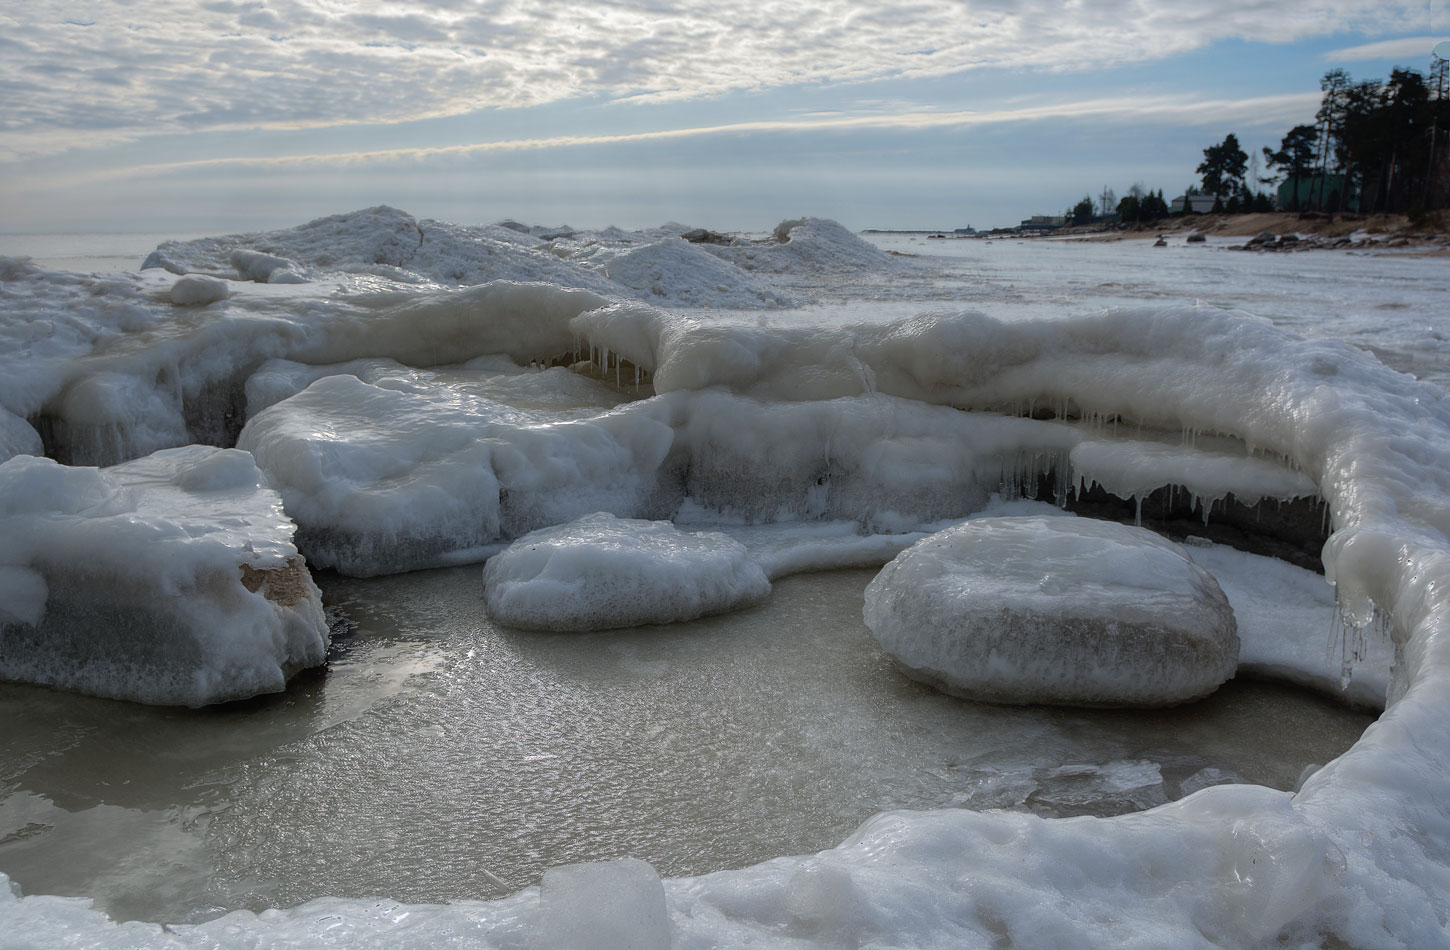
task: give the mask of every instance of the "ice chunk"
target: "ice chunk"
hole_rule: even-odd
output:
[[[227,299],[231,295],[226,281],[200,275],[188,275],[176,281],[171,287],[170,298],[173,304],[184,306],[204,305]]]
[[[484,573],[485,602],[492,617],[507,625],[532,629],[580,631],[683,621],[756,603],[769,594],[772,585],[744,546],[720,533],[679,531],[672,523],[618,518],[598,512],[567,524],[531,532],[488,561]]]
[[[302,267],[297,262],[275,255],[247,249],[238,249],[231,253],[228,259],[241,278],[259,283],[304,283],[307,279]]]
[[[864,617],[879,641],[909,674],[969,698],[994,702],[1116,706],[1162,706],[1206,696],[1235,673],[1239,647],[1232,610],[1215,580],[1174,545],[1142,529],[1082,519],[1028,517],[975,520],[924,539],[889,563],[867,588]]]
[[[572,950],[579,947],[594,950],[668,950],[671,945],[669,918],[665,892],[659,876],[647,862],[632,857],[613,861],[558,866],[545,871],[540,892],[540,926],[531,945],[539,950]]]
[[[109,469],[63,467],[47,459],[19,455],[0,468],[0,677],[145,703],[195,706],[280,690],[293,672],[322,663],[329,635],[318,591],[291,540],[293,525],[282,512],[278,495],[266,487],[250,456],[241,451],[192,446],[163,452]]]

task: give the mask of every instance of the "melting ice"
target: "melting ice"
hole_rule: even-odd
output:
[[[649,232],[443,224],[380,207],[283,231],[161,244],[139,273],[89,276],[0,261],[0,477],[6,481],[0,549],[7,676],[139,700],[192,704],[268,689],[318,659],[325,635],[309,577],[281,589],[255,575],[296,561],[362,578],[479,561],[546,531],[558,564],[592,565],[604,540],[577,519],[635,524],[630,583],[701,602],[700,573],[743,572],[719,606],[758,602],[768,577],[882,563],[950,524],[1043,500],[1164,529],[1218,580],[1239,621],[1240,670],[1291,678],[1385,713],[1345,752],[1289,778],[1137,746],[1088,762],[961,754],[974,779],[913,797],[852,756],[851,729],[886,749],[867,710],[844,701],[817,710],[842,730],[809,736],[856,791],[927,810],[843,813],[828,829],[840,847],[774,861],[742,830],[735,869],[658,881],[639,861],[597,864],[598,857],[654,858],[666,875],[710,870],[622,831],[622,848],[558,846],[553,863],[581,862],[499,901],[406,905],[357,898],[379,892],[417,901],[501,895],[537,878],[527,859],[481,869],[470,888],[411,894],[406,868],[478,866],[477,854],[434,838],[431,853],[335,799],[339,825],[307,802],[436,739],[440,763],[470,748],[447,739],[476,702],[501,710],[529,695],[492,689],[492,671],[562,670],[596,643],[616,647],[631,677],[670,677],[702,639],[722,638],[796,588],[782,583],[756,612],[702,621],[695,639],[631,633],[560,641],[480,627],[484,585],[476,570],[365,581],[324,574],[323,592],[368,623],[386,605],[385,587],[467,576],[475,619],[452,616],[468,598],[417,599],[417,628],[455,629],[441,657],[401,641],[349,692],[347,638],[335,638],[338,694],[314,710],[318,731],[297,737],[284,722],[234,757],[173,735],[189,783],[226,789],[216,810],[157,820],[166,829],[201,827],[294,880],[333,880],[342,898],[270,888],[260,866],[202,876],[220,901],[159,897],[172,925],[120,923],[76,900],[0,893],[0,924],[21,946],[58,938],[142,946],[435,944],[443,936],[511,947],[637,917],[656,944],[1144,945],[1445,945],[1450,908],[1450,779],[1443,592],[1450,577],[1450,408],[1444,393],[1335,338],[1295,336],[1302,313],[1246,314],[1298,282],[1306,259],[1166,257],[1168,273],[1246,267],[1219,307],[1182,299],[1169,283],[1111,286],[1149,250],[961,244],[944,255],[895,239],[891,256],[831,222],[802,218],[760,235],[722,235],[671,225]],[[32,855],[66,851],[65,782],[36,795],[51,744],[108,735],[100,721],[68,739],[32,725],[13,733],[0,850],[44,882]],[[219,596],[206,639],[174,651],[129,630],[97,657],[51,616],[101,617],[111,589],[137,593],[145,581],[163,598]],[[309,816],[365,866],[380,835],[400,857],[380,882],[285,866],[313,852],[304,840],[248,841],[262,829],[228,824],[247,804]],[[929,742],[902,741],[899,774],[931,776],[925,758],[961,740],[962,703],[918,691]],[[415,775],[394,791],[393,811],[431,815],[467,794]],[[48,706],[74,722],[92,700],[7,687],[6,701],[31,716]],[[100,888],[157,890],[196,874],[136,867]],[[1386,360],[1412,370],[1409,318],[1377,334]],[[106,670],[128,645],[174,665],[165,673]],[[1213,542],[1322,562],[1334,591],[1295,567]],[[582,691],[552,713],[577,734],[599,692]],[[649,768],[611,772],[594,801],[616,802]],[[653,694],[634,679],[596,736]],[[1334,254],[1336,269],[1367,275],[1407,265]],[[905,682],[855,640],[877,689]],[[128,811],[143,815],[176,794],[141,784]],[[242,639],[213,635],[246,616],[279,618]],[[521,749],[516,768],[536,777],[557,752]],[[380,743],[368,731],[393,716],[418,728]],[[1341,312],[1328,319],[1351,339],[1376,328]],[[795,717],[764,703],[752,735]],[[744,795],[723,812],[745,823],[758,803]],[[1350,626],[1339,655],[1326,650],[1336,617]],[[293,908],[209,916],[258,900]],[[558,597],[589,609],[598,599],[561,588]],[[1047,258],[1071,264],[1031,284]],[[567,796],[569,781],[523,784]],[[1098,312],[1079,297],[1129,304]],[[781,852],[816,848],[781,835]],[[34,657],[67,676],[37,676]],[[664,567],[699,566],[674,582]],[[147,694],[167,678],[187,688]]]

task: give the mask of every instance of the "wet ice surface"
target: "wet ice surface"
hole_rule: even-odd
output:
[[[769,602],[739,614],[683,624],[594,634],[537,634],[498,628],[483,619],[478,571],[472,567],[364,580],[322,575],[323,595],[357,621],[357,632],[339,640],[327,673],[306,675],[281,697],[197,711],[146,708],[15,686],[0,687],[0,761],[0,865],[29,893],[90,895],[119,918],[194,920],[237,907],[289,906],[318,896],[387,897],[412,902],[504,896],[561,863],[634,856],[670,876],[705,872],[830,847],[884,808],[954,806],[1021,809],[1052,816],[1132,812],[1221,781],[1240,779],[1289,790],[1307,765],[1324,763],[1352,743],[1371,720],[1298,690],[1249,681],[1232,681],[1204,703],[1158,712],[1091,712],[978,705],[948,697],[899,675],[861,622],[862,590],[875,571],[830,572],[780,579]]]

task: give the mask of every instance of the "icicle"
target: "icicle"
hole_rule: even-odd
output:
[[[1135,514],[1135,525],[1141,527],[1142,525],[1142,496],[1135,494],[1134,499],[1136,507]]]

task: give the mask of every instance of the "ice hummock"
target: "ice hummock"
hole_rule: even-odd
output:
[[[908,674],[968,698],[992,702],[1106,706],[1162,706],[1202,698],[1235,674],[1239,650],[1233,611],[1216,581],[1173,544],[1144,529],[1077,518],[1016,517],[973,520],[922,539],[888,564],[866,589],[864,617],[879,642]]]
[[[282,690],[291,674],[323,662],[329,635],[319,592],[291,540],[294,527],[248,454],[237,450],[195,446],[164,451],[108,469],[60,466],[48,459],[20,455],[0,466],[0,678],[34,683],[101,696],[157,704],[197,706]]]
[[[484,598],[490,615],[505,625],[535,630],[582,631],[684,621],[757,603],[771,592],[770,582],[744,546],[720,533],[679,531],[671,522],[616,518],[606,513],[594,513],[565,524],[530,532],[490,559],[483,572]]]

